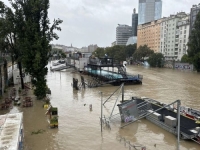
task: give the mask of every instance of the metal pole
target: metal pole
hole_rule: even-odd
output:
[[[122,104],[124,101],[124,83],[122,83]]]
[[[103,104],[104,105],[110,98],[112,96],[123,86],[121,85],[120,87],[116,89],[117,90],[113,92],[109,97]]]
[[[120,89],[119,93],[114,105],[111,113],[109,119],[111,118],[115,107],[118,100],[120,96],[121,90],[123,89]]]
[[[177,100],[177,112],[178,122],[178,126],[177,131],[178,129],[177,134],[178,134],[177,137],[177,150],[178,150],[180,149],[179,145],[180,141],[180,107],[181,103],[180,100]]]
[[[103,104],[102,92],[100,92],[101,96],[101,133],[102,131],[102,122],[103,110],[103,106],[102,108]]]

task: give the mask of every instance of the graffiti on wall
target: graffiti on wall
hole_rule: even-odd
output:
[[[186,63],[175,63],[175,69],[182,70],[186,70],[193,71],[193,65]]]

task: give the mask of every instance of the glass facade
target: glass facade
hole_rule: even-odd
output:
[[[138,24],[145,24],[143,23],[149,22],[151,21],[160,19],[162,14],[162,1],[160,0],[139,0],[139,4],[138,19]]]
[[[132,36],[137,36],[137,32],[138,20],[138,14],[132,14]]]
[[[138,17],[138,24],[142,24],[145,23],[145,13],[146,7],[146,3],[139,3]]]
[[[161,0],[157,0],[155,3],[155,12],[154,19],[157,20],[161,18],[162,16],[162,1]]]
[[[129,37],[131,37],[132,33],[132,27],[127,25],[118,25],[118,27],[116,29],[116,45],[126,45],[127,42]]]

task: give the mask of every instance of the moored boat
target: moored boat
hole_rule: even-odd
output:
[[[133,97],[132,99],[137,101],[137,105],[140,106],[140,109],[138,110],[140,115],[147,115],[146,118],[148,120],[162,128],[176,135],[177,137],[177,126],[178,122],[177,115],[177,108],[172,105],[167,106],[166,104],[160,102],[149,98],[144,97],[142,98]],[[191,114],[191,116],[189,117],[185,114],[183,113],[184,107],[182,106],[180,106],[180,137],[183,139],[192,140],[200,144],[200,128],[198,123],[196,120],[195,116]],[[147,106],[148,104],[148,109],[147,107],[143,107],[145,108],[144,110],[141,106],[141,103],[143,106]],[[198,113],[197,109],[195,112],[197,112],[194,114],[198,114]],[[190,108],[189,110],[195,110]],[[166,105],[167,107],[165,108]]]

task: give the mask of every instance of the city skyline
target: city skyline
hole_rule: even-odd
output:
[[[81,47],[90,45],[91,44],[96,44],[100,47],[104,47],[111,46],[111,43],[115,41],[116,35],[116,28],[118,24],[126,24],[131,26],[132,16],[133,9],[136,8],[136,13],[138,13],[138,0],[121,0],[117,1],[111,0],[77,0],[76,1],[70,0],[60,0],[59,2],[54,0],[50,0],[50,4],[49,15],[50,21],[52,22],[54,18],[59,18],[63,20],[63,22],[61,26],[62,30],[61,32],[57,32],[60,38],[58,40],[54,40],[51,44],[60,44],[69,46],[72,42],[73,46],[81,48]],[[168,0],[162,0],[162,17],[167,17],[171,14],[175,14],[178,12],[183,11],[189,14],[191,8],[193,4],[197,4],[200,2],[197,0],[193,0],[192,2],[189,0],[182,0],[178,1]],[[9,2],[6,0],[2,0],[5,4],[9,6]]]

